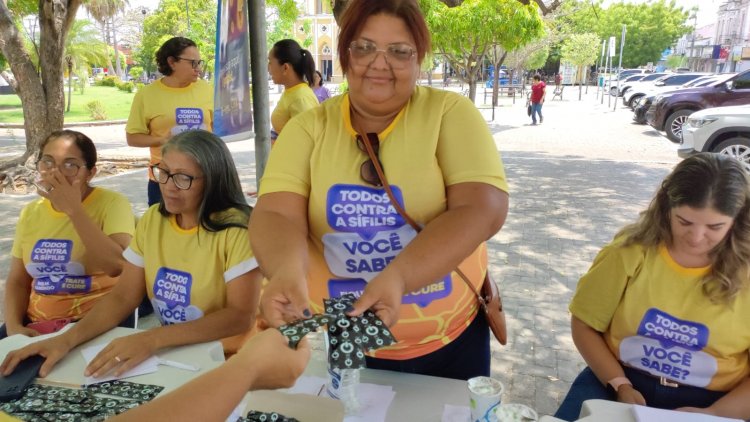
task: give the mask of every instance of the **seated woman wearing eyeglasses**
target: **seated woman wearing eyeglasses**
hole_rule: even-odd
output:
[[[5,324],[0,330],[0,338],[16,334],[33,336],[50,332],[64,324],[66,320],[77,320],[91,310],[93,306],[115,286],[124,264],[122,253],[132,238],[135,221],[130,203],[122,194],[88,184],[96,174],[97,151],[91,139],[79,132],[64,130],[51,133],[41,144],[37,164],[39,175],[37,185],[40,198],[27,205],[22,211],[17,225],[5,295],[4,318]]]
[[[42,377],[74,347],[113,328],[123,317],[134,311],[143,296],[147,294],[162,325],[147,331],[114,340],[98,354],[86,369],[85,374],[99,377],[111,372],[118,376],[164,348],[210,341],[246,333],[253,325],[260,293],[261,277],[247,239],[247,225],[250,209],[245,200],[232,158],[225,144],[212,133],[198,130],[185,132],[172,138],[163,148],[162,161],[152,168],[164,195],[161,204],[150,208],[139,221],[134,237],[124,255],[126,261],[120,283],[70,330],[56,337],[10,353],[0,367],[3,374],[10,374],[20,360],[39,353],[47,358],[40,371]]]
[[[507,214],[508,196],[503,166],[486,122],[471,102],[456,93],[416,86],[421,64],[429,47],[429,33],[416,0],[353,0],[342,16],[338,52],[349,83],[349,92],[331,99],[288,122],[272,153],[261,184],[260,197],[250,223],[251,242],[268,283],[261,300],[262,314],[268,324],[277,325],[322,310],[322,299],[352,292],[361,296],[350,315],[357,315],[371,307],[392,329],[398,344],[372,353],[366,364],[371,367],[462,379],[489,374],[489,331],[485,318],[478,314],[476,297],[454,271],[458,265],[478,289],[488,268],[485,242],[501,228]],[[425,227],[418,235],[396,211],[380,183],[358,134],[370,133],[387,178],[397,198],[410,217]]]
[[[140,89],[135,93],[126,127],[126,138],[128,145],[135,147],[150,147],[150,165],[161,162],[161,147],[173,136],[187,130],[198,129],[213,130],[213,86],[200,78],[205,64],[194,41],[181,37],[174,37],[165,42],[156,53],[157,68],[163,77]],[[148,206],[154,205],[161,199],[159,186],[153,174],[149,170],[148,195]]]
[[[271,121],[273,129],[271,137],[274,142],[288,121],[295,116],[318,105],[319,101],[312,88],[315,69],[315,62],[310,52],[302,48],[295,40],[285,39],[276,42],[268,55],[268,70],[274,83],[283,85],[285,89],[277,105],[272,112]]]

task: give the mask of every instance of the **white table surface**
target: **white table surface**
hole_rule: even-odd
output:
[[[605,400],[600,400],[588,400],[583,403],[579,421],[592,422],[636,422],[631,410],[632,406],[628,404]],[[544,416],[540,418],[540,422],[557,422],[563,420],[550,416]]]

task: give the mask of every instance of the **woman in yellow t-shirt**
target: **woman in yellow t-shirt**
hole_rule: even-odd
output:
[[[277,105],[274,109],[271,116],[272,130],[271,142],[274,142],[288,121],[295,116],[318,105],[318,100],[312,89],[315,67],[314,59],[309,51],[302,48],[295,40],[285,39],[275,43],[268,56],[268,69],[274,83],[283,85],[285,89]]]
[[[151,167],[163,193],[162,203],[151,207],[139,221],[133,241],[123,255],[126,261],[121,279],[116,287],[71,329],[59,336],[10,353],[1,367],[5,374],[12,371],[18,361],[32,355],[41,354],[47,358],[39,373],[44,377],[54,365],[74,347],[111,329],[123,318],[134,311],[144,295],[148,295],[163,326],[114,340],[97,355],[85,370],[85,375],[99,377],[112,372],[118,375],[132,368],[161,349],[216,340],[247,333],[253,325],[259,299],[261,276],[247,240],[247,225],[250,209],[244,197],[231,154],[224,143],[208,131],[187,131],[172,138],[163,148],[162,162]]]
[[[391,329],[398,343],[369,353],[367,367],[463,379],[490,374],[489,330],[485,316],[478,313],[476,296],[454,270],[459,266],[474,289],[480,287],[488,268],[485,242],[501,228],[508,210],[507,182],[500,157],[484,118],[469,100],[453,92],[416,86],[421,63],[429,49],[429,31],[416,0],[352,0],[342,16],[338,52],[349,83],[349,92],[332,98],[288,122],[272,152],[262,180],[259,200],[251,221],[250,239],[268,281],[261,303],[264,318],[274,327],[310,312],[323,312],[323,299],[351,293],[359,297],[351,317],[371,308]],[[418,233],[398,214],[376,173],[362,136],[366,134],[391,186],[396,200],[416,222],[425,228]]]
[[[565,420],[577,420],[584,400],[601,399],[682,411],[703,413],[745,420],[750,419],[750,358],[750,181],[740,161],[724,155],[702,153],[683,160],[664,181],[649,206],[637,222],[624,228],[598,255],[588,272],[581,278],[570,306],[573,341],[588,365],[576,379],[555,416]]]
[[[4,314],[5,324],[0,330],[0,338],[16,334],[32,335],[45,334],[62,326],[67,320],[79,320],[116,285],[124,264],[122,253],[132,238],[135,221],[130,203],[122,194],[89,185],[96,173],[97,152],[93,141],[81,132],[63,130],[51,133],[41,144],[37,164],[40,180],[36,183],[40,197],[23,208],[20,216],[13,245],[10,269],[6,285]]]

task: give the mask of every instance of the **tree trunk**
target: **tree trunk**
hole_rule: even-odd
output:
[[[23,42],[23,37],[18,31],[12,15],[5,2],[0,2],[0,49],[6,58],[17,81],[17,93],[21,100],[23,108],[26,143],[26,150],[22,157],[0,164],[0,170],[25,162],[28,157],[36,153],[40,144],[51,131],[62,129],[64,116],[63,57],[65,38],[80,5],[80,0],[45,0],[40,3],[39,17],[40,29],[40,59],[41,77],[36,71]]]
[[[72,62],[69,57],[66,57],[66,62],[68,70],[68,90],[67,103],[66,112],[70,112],[71,105],[72,89],[72,76],[73,78],[72,69]]]
[[[105,36],[105,42],[109,47],[111,44],[111,39],[109,31],[109,25],[107,21],[102,23],[102,30]],[[113,65],[108,50],[106,56],[107,71],[107,75],[112,75],[114,71]]]
[[[115,58],[115,71],[118,78],[123,79],[123,70],[121,66],[121,62],[120,62],[118,45],[115,25],[114,24],[114,17],[112,17],[112,22],[111,27],[112,31],[114,52]]]

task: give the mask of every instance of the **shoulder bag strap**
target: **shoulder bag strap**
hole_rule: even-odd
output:
[[[409,216],[401,205],[396,199],[389,184],[378,159],[372,147],[370,136],[377,136],[373,133],[366,133],[366,137],[361,135],[365,148],[369,157],[372,161],[375,169],[383,187],[387,194],[393,206],[406,222],[418,232],[422,231],[422,227],[418,224]],[[468,277],[456,266],[455,271],[477,298],[480,304],[485,304],[486,302],[479,292],[468,279]]]

